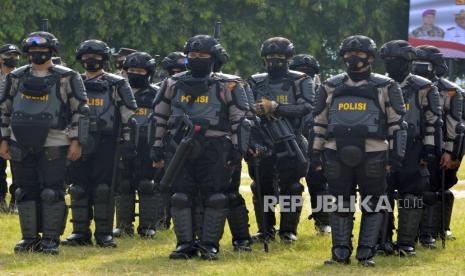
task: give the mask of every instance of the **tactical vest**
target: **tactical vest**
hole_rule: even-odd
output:
[[[342,83],[334,90],[332,101],[329,108],[328,129],[328,137],[336,137],[335,129],[338,127],[344,127],[349,128],[357,126],[363,126],[366,131],[366,137],[384,140],[387,136],[387,131],[386,116],[380,106],[378,96],[378,90],[374,85],[370,84],[354,87]]]
[[[133,117],[136,121],[137,125],[139,128],[139,134],[146,134],[148,127],[150,123],[150,119],[152,115],[154,106],[154,102],[156,95],[156,90],[151,87],[149,87],[137,92],[134,95],[136,100],[138,108]]]
[[[193,122],[208,122],[209,129],[223,131],[229,131],[230,128],[227,107],[222,98],[224,91],[219,81],[215,81],[209,85],[209,89],[195,98],[184,91],[177,85],[175,86],[176,94],[171,105],[171,116],[168,124],[173,123],[176,119],[176,117],[180,117],[185,114],[189,116]]]
[[[419,101],[418,93],[418,89],[410,78],[406,86],[402,88],[403,96],[406,108],[406,113],[404,119],[408,125],[408,139],[418,138],[422,138],[424,132],[423,125],[423,114],[421,105]]]
[[[35,77],[30,73],[25,73],[25,75],[19,78],[18,88],[13,97],[11,123],[11,128],[16,139],[19,144],[28,149],[36,152],[41,150],[47,138],[50,129],[60,130],[64,130],[70,122],[70,114],[68,109],[61,98],[60,89],[60,75],[55,73],[45,77]]]
[[[91,125],[90,129],[91,133],[108,134],[112,134],[116,133],[119,120],[119,118],[112,94],[113,94],[113,88],[109,82],[103,78],[84,80],[84,84],[86,88],[88,99],[88,103],[90,110],[89,116]]]

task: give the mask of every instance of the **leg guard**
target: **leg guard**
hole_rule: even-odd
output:
[[[367,261],[369,261],[375,256],[376,250],[376,246],[383,219],[383,214],[379,212],[375,212],[378,201],[378,197],[373,197],[367,202],[370,208],[374,212],[370,212],[366,210],[362,210],[362,216],[360,228],[358,244],[356,257],[362,264]]]
[[[353,212],[334,212],[330,213],[329,220],[331,226],[332,232],[332,260],[339,262],[346,263],[350,262],[350,257],[353,249],[352,244],[352,233],[354,222]],[[345,201],[343,204],[346,207],[350,205],[350,203]]]
[[[240,193],[236,192],[228,194],[229,205],[230,207],[227,217],[228,222],[230,230],[232,235],[233,245],[247,241],[250,243],[251,238],[249,231],[249,224],[248,211],[246,207],[245,202],[243,198]]]
[[[162,193],[156,189],[154,193],[154,201],[156,205],[155,208],[155,218],[156,228],[157,230],[161,230],[166,228],[167,213],[167,209],[169,205],[169,197]],[[169,225],[167,228],[169,229]]]
[[[71,201],[72,217],[71,221],[73,225],[73,233],[90,234],[90,221],[91,215],[90,217],[89,199],[85,190],[80,186],[72,184],[69,190]]]
[[[102,183],[103,184],[98,184],[93,193],[94,197],[94,209],[95,231],[95,235],[112,235],[113,221],[113,206],[111,206],[110,193],[110,186],[106,184]]]
[[[43,233],[41,244],[43,253],[58,254],[59,237],[63,234],[66,222],[67,212],[67,207],[64,201],[60,199],[57,191],[47,188],[42,191],[41,196],[41,201]]]
[[[17,204],[19,215],[20,225],[22,237],[22,240],[15,246],[14,250],[16,253],[29,251],[38,249],[39,245],[40,238],[38,232],[38,207],[36,201],[22,201]],[[20,192],[20,189],[16,190]]]
[[[174,231],[176,235],[177,241],[178,246],[184,244],[192,243],[194,239],[193,223],[192,214],[192,202],[188,195],[183,193],[175,193],[171,198],[171,212],[173,217],[174,227]]]
[[[414,195],[410,194],[405,194],[400,196],[398,203],[398,226],[397,245],[399,249],[399,254],[402,256],[411,256],[415,255],[415,247],[416,237],[418,232],[423,210],[421,205],[420,198]]]
[[[296,237],[291,237],[286,234],[293,234],[293,236],[297,235],[297,228],[300,218],[302,208],[303,200],[302,193],[304,189],[303,185],[297,182],[290,184],[290,185],[282,194],[291,196],[291,201],[289,207],[290,210],[281,211],[281,216],[279,233],[282,238],[284,234],[285,235],[292,239],[284,239],[284,241],[291,242],[295,241]],[[296,206],[292,206],[295,204]]]
[[[133,235],[134,231],[134,226],[133,225],[135,213],[135,194],[121,194],[115,198],[116,216],[116,228],[113,232],[115,237],[119,237],[125,234],[129,235]]]
[[[420,225],[419,238],[420,243],[424,247],[433,249],[437,248],[436,241],[437,235],[440,225],[440,218],[441,208],[440,204],[437,200],[437,195],[429,196],[430,192],[427,192],[424,197],[425,203],[422,216]]]
[[[147,179],[141,181],[138,186],[139,200],[139,223],[138,232],[141,236],[149,238],[153,238],[155,235],[156,222],[157,214],[157,206],[155,194],[155,185],[153,181]]]
[[[451,239],[453,240],[456,238],[451,235],[450,227],[451,221],[453,208],[454,202],[454,197],[453,193],[449,190],[445,191],[445,221],[446,237],[447,239]]]
[[[256,184],[254,181],[251,185],[251,189],[253,193],[253,202],[255,215],[259,229],[258,230],[258,236],[263,235],[265,232],[269,239],[274,240],[275,235],[275,231],[274,227],[276,223],[275,212],[270,210],[269,210],[262,215],[264,206],[260,206],[260,202],[256,194]],[[266,223],[266,225],[268,229],[262,229],[263,225],[265,225]],[[264,218],[266,221],[265,223],[261,220]]]

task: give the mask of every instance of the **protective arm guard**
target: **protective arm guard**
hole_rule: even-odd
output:
[[[437,87],[433,86],[432,87],[427,96],[428,100],[428,106],[430,111],[434,114],[440,116],[442,115],[442,109],[440,101],[440,95],[438,91]]]
[[[89,106],[85,105],[81,105],[83,106],[80,106],[81,111],[79,112],[83,115],[79,118],[78,125],[78,139],[81,145],[85,145],[87,144],[89,140],[90,126],[90,120],[89,116],[90,110]]]
[[[455,160],[458,159],[462,160],[464,153],[464,142],[465,126],[462,122],[456,126],[456,134],[457,134],[453,142],[452,158]]]
[[[441,156],[442,152],[442,147],[444,139],[443,134],[443,123],[442,119],[438,119],[435,125],[435,133],[434,138],[435,142],[434,143],[435,151],[437,156]]]
[[[73,71],[70,78],[70,84],[72,91],[73,95],[78,101],[83,102],[87,102],[87,95],[85,87],[82,79],[80,75],[77,73]]]
[[[11,75],[7,75],[6,80],[0,83],[0,119],[1,123],[0,127],[1,131],[1,140],[9,140],[11,135],[11,131],[9,127],[11,118],[11,101],[7,99],[9,99],[9,94],[12,86]]]
[[[239,124],[238,128],[237,129],[238,145],[238,149],[242,155],[245,155],[248,151],[250,147],[250,143],[252,127],[252,122],[249,120],[244,118]]]
[[[136,111],[138,107],[133,93],[128,82],[124,79],[117,82],[117,90],[118,94],[121,99],[123,105],[124,105],[129,109],[133,111]]]
[[[393,159],[399,161],[403,160],[405,156],[406,149],[407,143],[407,130],[404,128],[396,130],[395,130],[393,134],[393,141],[392,139],[393,146],[390,152],[390,157],[391,161]]]
[[[390,85],[388,92],[388,93],[390,104],[392,108],[396,113],[400,115],[404,115],[406,113],[406,109],[403,97],[402,91],[398,83],[394,82]]]
[[[302,117],[310,113],[312,109],[312,106],[308,103],[305,103],[301,104],[278,104],[277,109],[276,107],[275,113],[276,115],[286,117]]]

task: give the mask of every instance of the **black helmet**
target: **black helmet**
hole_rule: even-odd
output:
[[[289,69],[294,70],[298,68],[310,68],[316,73],[314,74],[319,74],[320,70],[320,65],[317,59],[316,60],[313,56],[306,54],[300,54],[293,57],[289,64]]]
[[[29,34],[26,38],[22,40],[21,47],[22,45],[22,50],[24,53],[28,53],[30,47],[36,46],[37,47],[43,47],[48,48],[52,50],[52,52],[58,53],[58,39],[52,34],[48,32],[40,31],[38,32],[34,32]]]
[[[264,57],[269,54],[282,54],[284,55],[288,58],[292,57],[295,53],[295,49],[294,46],[291,41],[286,38],[280,37],[273,37],[264,41],[261,47],[261,56]]]
[[[123,48],[120,48],[118,52],[113,53],[112,56],[116,58],[117,57],[123,56],[127,56],[132,53],[137,52],[137,50],[129,48],[121,47]]]
[[[0,54],[10,53],[14,53],[21,54],[21,52],[19,48],[16,45],[12,44],[7,44],[0,46]]]
[[[179,68],[186,68],[187,60],[186,56],[184,53],[180,52],[173,52],[169,54],[161,61],[161,65],[164,70],[169,70],[169,69],[178,67]]]
[[[436,47],[431,45],[420,45],[415,48],[416,56],[415,60],[420,60],[430,62],[433,64],[435,71],[437,76],[442,76],[447,72],[448,68],[442,53],[440,52],[439,48]]]
[[[106,43],[102,41],[98,40],[86,40],[80,44],[76,50],[76,60],[80,60],[83,54],[94,54],[101,55],[105,61],[110,59],[110,49]]]
[[[412,61],[415,57],[416,56],[414,47],[411,46],[407,41],[403,40],[393,40],[384,44],[380,49],[379,54],[382,59],[386,59],[387,57],[402,58],[408,61]]]
[[[353,35],[355,36],[350,36],[343,40],[343,41],[340,46],[340,49],[339,54],[342,58],[346,52],[353,51],[357,51],[364,52],[371,56],[375,57],[377,49],[376,43],[370,38],[366,36],[360,35]]]
[[[190,52],[202,52],[211,54],[214,60],[223,64],[224,64],[228,61],[229,57],[223,47],[219,44],[218,40],[213,37],[209,35],[197,35],[190,38],[186,43],[184,48],[184,52],[186,55]]]
[[[123,64],[123,69],[126,70],[129,68],[142,68],[148,71],[149,76],[150,75],[155,71],[156,63],[154,58],[149,54],[145,52],[136,52],[127,56],[126,59]]]

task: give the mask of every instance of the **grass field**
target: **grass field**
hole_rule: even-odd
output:
[[[73,248],[61,247],[61,254],[57,256],[47,256],[40,254],[13,255],[13,247],[20,238],[18,216],[0,214],[0,275],[108,275],[112,274],[135,275],[276,275],[418,275],[465,275],[465,199],[458,199],[454,209],[452,229],[458,240],[447,243],[447,250],[439,249],[435,251],[419,248],[416,258],[376,257],[377,264],[376,268],[363,268],[358,266],[354,257],[351,266],[323,267],[323,261],[330,256],[330,236],[321,237],[317,235],[313,227],[313,222],[306,219],[309,213],[308,206],[303,212],[299,230],[299,242],[291,246],[275,242],[270,245],[270,253],[264,253],[261,244],[255,244],[252,253],[237,253],[232,250],[230,233],[227,226],[221,244],[221,253],[220,260],[216,262],[208,262],[197,259],[186,261],[170,261],[167,256],[175,246],[175,237],[171,231],[159,232],[156,240],[142,240],[137,237],[118,240],[118,249],[102,249],[94,247]],[[244,192],[250,212],[251,231],[255,232],[257,228],[254,220],[250,193]],[[72,232],[69,223],[64,236]],[[356,228],[358,231],[359,215],[357,212]],[[251,182],[247,179],[243,179],[243,186]],[[357,231],[354,231],[354,241],[357,241]]]

